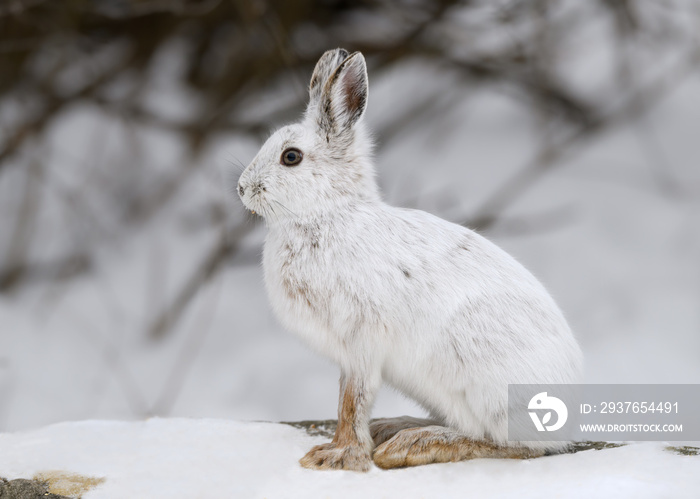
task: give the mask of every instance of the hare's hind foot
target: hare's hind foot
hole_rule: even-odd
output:
[[[452,429],[440,426],[427,426],[410,428],[399,431],[390,439],[377,447],[374,452],[373,459],[378,467],[386,469],[436,463],[453,462],[478,458],[507,458],[522,459],[542,456],[545,452],[535,451],[525,448],[518,448],[502,447],[486,441],[474,441]]]
[[[436,421],[427,419],[422,419],[409,416],[403,416],[392,418],[382,418],[374,420],[370,422],[370,433],[374,443],[375,448],[394,437],[400,430],[430,426],[439,424]]]

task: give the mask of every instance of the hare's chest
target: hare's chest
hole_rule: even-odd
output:
[[[310,328],[317,329],[327,323],[331,312],[331,298],[330,283],[333,278],[333,273],[319,247],[312,241],[297,242],[268,240],[265,246],[263,262],[266,288],[273,308],[281,322],[287,327],[296,332],[302,332]]]

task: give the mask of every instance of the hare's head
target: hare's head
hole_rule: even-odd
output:
[[[379,199],[371,161],[371,145],[361,120],[367,104],[368,89],[366,63],[361,53],[357,52],[350,55],[344,49],[335,49],[325,53],[317,63],[309,85],[310,100],[302,122],[281,128],[269,138],[238,180],[238,192],[245,206],[272,221],[284,217],[307,217],[342,209],[350,202],[360,199]]]

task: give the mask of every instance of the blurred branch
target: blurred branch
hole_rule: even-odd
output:
[[[21,15],[28,10],[50,0],[6,0],[8,4],[4,5],[0,5],[0,16],[17,16]]]
[[[39,133],[45,128],[49,126],[52,120],[64,107],[77,102],[94,92],[103,85],[109,82],[119,73],[129,66],[132,61],[131,57],[127,57],[99,75],[80,89],[66,96],[62,96],[47,89],[43,95],[46,102],[41,110],[28,120],[15,128],[13,133],[6,139],[0,152],[0,173],[12,155],[16,153],[28,138]]]
[[[502,61],[474,61],[447,59],[447,63],[460,70],[467,78],[485,82],[504,83],[509,85],[521,95],[530,98],[537,107],[556,111],[574,123],[581,123],[585,126],[595,125],[597,111],[580,97],[576,96],[570,91],[544,74],[527,74],[520,68],[507,61],[513,56],[507,53]]]
[[[548,233],[569,226],[574,222],[576,213],[572,206],[566,206],[519,217],[509,217],[503,216],[499,217],[498,222],[489,229],[490,234],[499,234],[507,236],[529,236],[536,234]]]
[[[84,273],[92,268],[92,257],[86,254],[76,253],[57,258],[44,262],[30,262],[24,261],[17,263],[4,266],[0,271],[0,292],[8,292],[12,290],[20,283],[52,282],[66,280]]]
[[[189,304],[196,294],[238,250],[240,242],[245,235],[251,231],[253,226],[249,224],[242,223],[230,232],[222,230],[219,239],[201,261],[170,304],[159,314],[148,329],[149,338],[156,340],[160,339],[177,323]]]
[[[9,246],[4,264],[0,268],[0,292],[5,292],[9,290],[22,279],[28,270],[26,261],[30,246],[41,196],[39,190],[39,178],[42,166],[37,161],[32,161],[25,173],[25,182],[19,209],[15,221],[15,225],[9,241]]]
[[[95,9],[100,14],[113,19],[126,19],[164,13],[172,14],[185,17],[194,17],[206,15],[216,8],[220,4],[222,0],[202,0],[198,1],[176,0],[142,0],[140,1],[132,0],[125,9],[122,2],[121,9],[118,3],[103,3]]]
[[[643,118],[639,119],[635,127],[635,131],[638,138],[639,147],[647,151],[645,155],[649,165],[653,181],[661,193],[670,198],[678,199],[686,194],[685,190],[674,177],[672,169],[667,156],[664,152],[648,120]]]
[[[697,68],[699,53],[697,48],[693,47],[689,54],[684,57],[674,70],[666,73],[653,82],[633,91],[623,99],[623,102],[597,120],[582,124],[579,128],[553,143],[543,146],[528,163],[505,182],[478,208],[472,218],[463,225],[479,230],[485,230],[496,224],[503,211],[514,202],[540,178],[554,167],[576,147],[609,129],[634,119],[647,112],[667,94],[670,86],[679,84]]]
[[[220,278],[215,284],[215,288],[212,292],[213,296],[209,298],[208,302],[203,303],[196,321],[173,363],[170,374],[167,378],[162,390],[151,409],[151,414],[160,415],[169,415],[184,385],[188,375],[203,345],[207,335],[211,328],[211,324],[219,301],[222,282]],[[213,272],[212,276],[217,274]]]

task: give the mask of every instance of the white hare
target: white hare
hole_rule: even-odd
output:
[[[363,54],[338,49],[326,52],[317,63],[310,84],[310,100],[302,122],[281,128],[269,138],[238,181],[238,193],[247,208],[263,216],[269,228],[263,258],[265,282],[271,304],[280,321],[317,351],[335,361],[341,368],[338,425],[333,442],[312,448],[299,462],[307,468],[368,470],[373,462],[384,468],[485,457],[533,457],[565,448],[566,442],[508,442],[507,437],[507,384],[512,383],[578,383],[582,363],[580,350],[560,310],[540,283],[521,265],[495,245],[474,232],[421,211],[392,207],[382,202],[374,177],[371,144],[362,121],[367,102],[368,80]],[[404,417],[369,422],[373,399],[384,381],[424,406],[431,416],[430,421]]]

